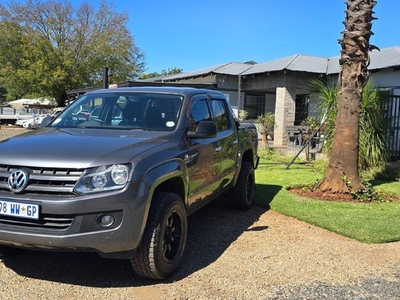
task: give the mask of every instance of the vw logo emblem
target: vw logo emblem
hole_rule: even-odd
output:
[[[8,185],[10,190],[15,193],[19,193],[23,191],[26,187],[28,183],[29,178],[28,173],[24,170],[19,169],[11,173],[11,174],[8,178]]]

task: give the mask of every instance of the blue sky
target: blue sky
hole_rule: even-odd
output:
[[[120,12],[126,11],[129,16],[128,27],[135,39],[137,46],[145,52],[147,72],[158,72],[176,67],[188,72],[228,62],[243,62],[252,60],[261,63],[297,54],[330,57],[340,55],[340,46],[337,41],[344,27],[342,23],[345,17],[345,0],[194,0],[112,0],[116,10]],[[400,0],[378,0],[374,10],[376,19],[373,24],[371,43],[381,48],[400,46],[400,27],[398,19],[400,8]],[[69,0],[78,7],[84,0]],[[95,0],[88,0],[94,4],[99,2]]]
[[[129,26],[138,46],[146,53],[147,73],[177,67],[186,72],[229,62],[243,62],[251,60],[261,63],[296,54],[312,55],[327,57],[340,55],[340,46],[337,41],[344,27],[343,22],[346,8],[344,0],[278,0],[183,0],[167,1],[131,0],[127,6],[123,0],[114,0],[117,10],[126,10],[130,17]],[[400,46],[400,26],[398,22],[398,15],[400,8],[400,0],[378,0],[374,10],[377,18],[373,23],[371,43],[381,48]]]

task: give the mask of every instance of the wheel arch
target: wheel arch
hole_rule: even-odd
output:
[[[149,186],[149,190],[148,201],[152,201],[155,192],[171,192],[176,194],[180,196],[186,206],[186,199],[188,184],[188,177],[186,168],[185,164],[181,161],[177,160],[171,160],[156,166],[148,171],[145,175],[143,181],[145,184]]]
[[[180,176],[175,176],[161,182],[155,187],[154,192],[169,192],[174,193],[180,196],[184,203],[185,205],[186,194],[186,190],[184,181],[182,177]]]
[[[237,183],[242,166],[244,162],[248,162],[252,165],[254,169],[257,168],[258,162],[257,158],[255,162],[254,158],[254,154],[252,150],[253,149],[248,149],[242,153],[240,161],[239,160],[237,166],[238,168],[232,186],[234,187]]]
[[[247,149],[243,154],[242,157],[242,162],[250,162],[253,166],[254,167],[253,155],[253,151],[251,149]]]

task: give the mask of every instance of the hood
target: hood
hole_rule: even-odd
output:
[[[117,163],[127,163],[134,157],[142,152],[158,146],[165,143],[171,139],[171,133],[160,132],[138,131],[131,130],[127,131],[123,130],[81,129],[70,128],[64,129],[44,128],[0,141],[0,164],[5,165],[30,166],[34,167],[81,168],[85,168],[93,166],[105,165]]]

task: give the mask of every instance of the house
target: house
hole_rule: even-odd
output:
[[[271,112],[275,113],[276,127],[274,133],[274,146],[286,146],[288,142],[286,126],[297,125],[308,116],[313,116],[317,115],[318,92],[310,86],[311,79],[322,79],[332,86],[336,85],[340,70],[339,61],[339,56],[330,58],[302,55],[295,55],[264,63],[247,62],[243,63],[231,62],[190,72],[154,79],[153,82],[197,84],[211,84],[228,96],[230,104],[246,111],[251,120],[264,113]],[[393,102],[400,103],[400,46],[371,51],[370,55],[370,62],[369,69],[371,73],[370,78],[376,86],[387,91]],[[393,116],[398,116],[400,111],[398,104],[391,106],[389,113]],[[397,129],[397,144],[400,149],[400,135]]]
[[[336,85],[340,71],[339,56],[330,58],[304,55],[294,55],[273,61],[262,63],[251,61],[242,63],[230,62],[190,72],[138,81],[128,81],[112,85],[112,87],[123,87],[143,85],[163,85],[168,84],[217,89],[226,95],[231,105],[248,112],[248,119],[255,119],[260,115],[269,112],[274,113],[276,124],[274,132],[274,146],[281,147],[287,146],[289,141],[286,127],[300,124],[307,116],[317,116],[318,93],[309,83],[314,79],[320,79],[332,86]],[[371,51],[370,55],[370,79],[375,85],[388,93],[390,101],[387,105],[386,110],[387,115],[393,117],[392,126],[390,133],[391,156],[400,159],[400,98],[400,46]],[[78,96],[88,91],[87,89],[68,91],[68,99],[73,100]]]

